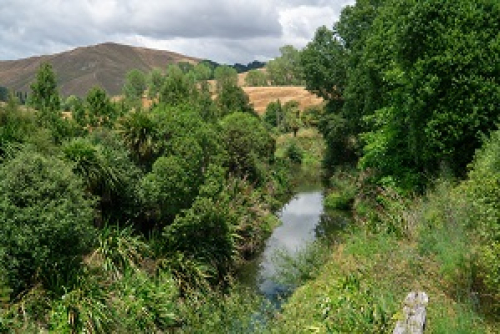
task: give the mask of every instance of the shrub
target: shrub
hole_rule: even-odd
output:
[[[293,163],[297,164],[301,164],[304,156],[304,154],[303,150],[299,147],[295,141],[293,141],[286,147],[285,152],[285,157],[286,157]]]
[[[57,158],[47,157],[37,153],[24,150],[11,160],[7,161],[0,169],[0,238],[2,242],[0,249],[0,266],[6,268],[10,286],[17,293],[40,280],[46,284],[71,271],[80,264],[82,254],[88,251],[94,239],[95,231],[92,225],[93,215],[93,202],[85,196],[81,180],[73,174],[71,167]]]

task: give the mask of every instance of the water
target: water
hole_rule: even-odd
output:
[[[320,226],[323,209],[322,201],[324,196],[320,190],[311,190],[309,191],[299,192],[288,204],[284,206],[279,215],[282,224],[274,230],[272,234],[267,241],[263,252],[254,260],[246,265],[240,273],[240,279],[242,283],[253,288],[265,296],[276,306],[279,307],[282,298],[289,292],[287,287],[275,281],[274,277],[276,273],[276,264],[273,258],[277,251],[285,251],[291,254],[295,253],[303,248],[317,237],[326,228]]]

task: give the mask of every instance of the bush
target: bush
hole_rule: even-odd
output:
[[[301,164],[304,156],[304,154],[303,150],[299,147],[295,141],[293,141],[286,147],[285,152],[285,157],[286,157],[293,163],[297,164]]]
[[[0,249],[0,266],[6,268],[10,287],[17,293],[39,281],[50,287],[50,282],[55,282],[79,265],[83,254],[88,251],[94,241],[95,231],[92,225],[93,217],[93,201],[85,197],[81,180],[72,173],[71,166],[56,158],[48,157],[24,149],[11,160],[7,161],[0,169],[0,238],[2,242]]]
[[[251,182],[262,182],[265,177],[265,166],[273,160],[275,148],[275,141],[271,136],[260,119],[247,113],[236,112],[227,116],[221,121],[222,133],[222,140],[226,145],[226,149],[229,155],[229,171],[240,177],[248,177]]]

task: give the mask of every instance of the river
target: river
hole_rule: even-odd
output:
[[[337,219],[329,219],[323,215],[323,194],[321,188],[317,188],[298,192],[291,201],[284,206],[278,215],[282,224],[276,228],[268,239],[262,253],[252,261],[245,266],[240,273],[240,281],[245,285],[250,287],[263,295],[277,307],[280,307],[282,300],[291,292],[289,288],[277,282],[275,276],[277,269],[277,262],[274,260],[276,252],[280,252],[285,251],[292,255],[302,249],[309,243],[313,241],[320,236],[329,234],[331,229],[334,229],[340,225]]]

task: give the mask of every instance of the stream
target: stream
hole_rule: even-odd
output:
[[[240,282],[266,297],[278,309],[289,294],[293,292],[287,287],[275,281],[274,277],[277,271],[277,263],[273,259],[278,251],[285,251],[292,255],[303,249],[306,245],[321,236],[328,236],[334,230],[338,228],[339,223],[343,224],[346,222],[339,222],[338,219],[329,219],[323,215],[323,193],[320,187],[313,189],[305,190],[297,193],[292,200],[287,203],[278,214],[282,224],[275,229],[267,241],[264,249],[261,254],[252,261],[245,265],[240,274]]]

